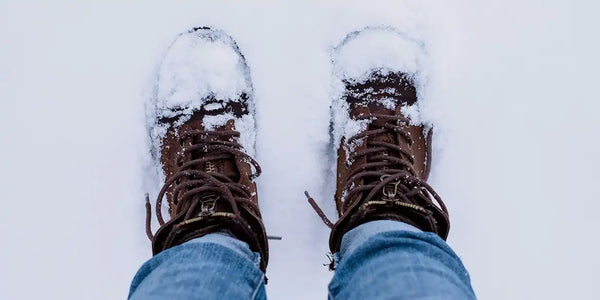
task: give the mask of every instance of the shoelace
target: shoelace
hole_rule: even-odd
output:
[[[434,200],[442,211],[447,214],[447,209],[439,196],[429,184],[419,178],[413,167],[414,159],[409,150],[395,144],[378,141],[371,141],[366,138],[381,134],[399,134],[410,145],[414,144],[412,138],[402,127],[401,123],[408,123],[407,119],[401,116],[395,115],[372,114],[356,117],[360,120],[370,120],[374,122],[378,120],[386,120],[385,124],[365,131],[348,139],[347,143],[350,144],[364,138],[367,143],[366,149],[354,152],[347,159],[352,162],[369,154],[369,162],[355,166],[347,179],[343,190],[347,191],[344,197],[346,199],[353,199],[358,193],[368,193],[361,202],[361,196],[358,201],[363,203],[363,208],[373,205],[391,203],[411,208],[424,213],[430,213],[422,206],[435,206]],[[305,191],[308,201],[325,225],[332,228],[333,224],[311,196]],[[340,210],[345,214],[356,204],[350,201],[344,201]],[[352,186],[356,180],[374,178],[380,180],[372,180],[367,184]],[[426,202],[420,205],[412,204],[411,199],[420,198]],[[373,198],[381,192],[384,194],[381,200]]]
[[[242,203],[252,209],[254,213],[259,214],[258,205],[251,200],[251,190],[245,185],[235,182],[226,175],[217,172],[213,162],[232,158],[245,160],[253,166],[256,171],[250,176],[251,180],[259,176],[261,172],[261,168],[253,158],[241,150],[242,146],[233,140],[241,135],[237,131],[229,130],[215,130],[211,131],[191,130],[179,136],[179,143],[183,146],[183,150],[177,155],[177,160],[180,164],[179,168],[175,174],[165,182],[157,197],[155,211],[158,221],[161,226],[165,224],[162,214],[162,201],[168,191],[171,195],[171,200],[169,204],[171,216],[187,211],[184,222],[195,217],[194,213],[201,204],[201,214],[210,214],[214,209],[214,202],[218,199],[226,200],[230,204],[233,214],[241,217],[238,204]],[[151,208],[148,196],[146,194],[146,231],[148,238],[152,241],[154,236],[151,229]],[[192,153],[207,153],[201,158],[192,158]]]

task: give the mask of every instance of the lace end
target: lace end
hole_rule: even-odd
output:
[[[322,210],[317,204],[307,191],[303,192],[307,198],[309,203],[322,220],[326,226],[327,225],[329,228],[333,228],[334,224],[330,221]]]
[[[329,263],[322,264],[324,265],[322,266],[328,267],[329,271],[335,271],[336,266],[334,257],[332,253],[327,253],[326,255],[327,259],[328,257]]]
[[[151,242],[153,240],[153,236],[151,228],[151,215],[152,217],[151,211],[151,207],[148,193],[145,193],[145,202],[146,216],[145,227],[147,236]]]

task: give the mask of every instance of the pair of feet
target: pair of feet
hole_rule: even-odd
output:
[[[153,122],[150,131],[156,164],[164,178],[164,184],[157,197],[155,211],[160,227],[154,235],[150,229],[151,208],[147,198],[147,232],[154,254],[209,233],[227,231],[249,244],[251,250],[261,254],[261,269],[265,272],[268,261],[268,240],[261,218],[254,179],[260,175],[260,165],[253,159],[255,130],[253,89],[247,64],[235,41],[224,32],[203,27],[194,29],[179,36],[167,53],[159,71],[155,97],[152,102],[151,115]],[[307,192],[308,201],[331,229],[330,248],[333,254],[338,251],[344,233],[361,224],[374,220],[398,220],[446,238],[449,228],[447,211],[440,198],[426,182],[430,169],[432,131],[410,119],[417,103],[418,65],[415,61],[420,50],[419,44],[389,29],[369,29],[350,34],[336,50],[338,57],[333,63],[344,90],[332,103],[332,120],[337,156],[337,185],[335,199],[339,219],[334,223],[329,221]],[[162,215],[162,201],[166,198],[170,220],[165,221]],[[362,51],[370,47],[379,47],[374,51]]]

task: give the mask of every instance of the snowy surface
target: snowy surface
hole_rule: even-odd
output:
[[[175,3],[58,1],[51,4],[22,1],[0,1],[0,275],[0,297],[7,299],[125,299],[130,281],[139,266],[150,257],[150,247],[144,233],[143,164],[147,156],[143,101],[159,62],[176,35],[195,26],[207,25],[222,28],[236,39],[250,66],[257,106],[257,158],[264,171],[259,180],[259,197],[269,234],[284,236],[282,241],[272,241],[268,291],[271,299],[324,299],[331,274],[321,264],[327,262],[327,231],[301,194],[306,188],[333,214],[330,178],[326,178],[330,150],[328,128],[332,81],[331,51],[348,33],[366,26],[390,25],[420,37],[428,49],[430,69],[421,116],[435,125],[433,167],[430,182],[449,206],[452,224],[449,241],[469,269],[477,295],[482,299],[600,299],[596,276],[600,265],[600,243],[596,237],[600,222],[596,186],[599,181],[600,151],[597,85],[600,45],[597,36],[599,5],[593,1],[394,1],[335,1],[268,1]]]

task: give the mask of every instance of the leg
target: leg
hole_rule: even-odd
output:
[[[254,179],[260,175],[260,166],[251,156],[254,152],[255,130],[253,92],[249,70],[241,52],[232,38],[222,31],[201,27],[179,35],[167,52],[158,72],[155,94],[150,100],[147,113],[154,173],[164,178],[164,184],[156,197],[155,212],[160,227],[153,233],[151,226],[152,208],[147,195],[146,202],[146,232],[151,242],[154,257],[141,268],[132,283],[130,297],[136,299],[247,299],[264,298],[264,276],[268,262],[268,243],[259,207]],[[169,218],[163,218],[163,203],[167,201]]]
[[[155,256],[143,265],[134,278],[130,290],[129,299],[265,299],[264,274],[260,269],[260,255],[251,251],[247,244],[228,235],[220,233],[213,233],[187,242],[164,251]]]
[[[346,233],[343,237],[340,252],[336,253],[337,267],[335,275],[329,287],[329,299],[475,299],[468,274],[458,257],[438,235],[428,232],[424,232],[410,225],[401,222],[386,220],[379,220],[363,224]]]
[[[475,299],[468,275],[460,260],[444,241],[448,236],[450,225],[447,209],[441,198],[427,182],[432,163],[432,128],[420,115],[420,97],[427,82],[427,71],[422,62],[427,61],[422,43],[393,28],[377,27],[350,33],[334,51],[334,86],[338,87],[331,106],[333,143],[338,155],[335,199],[339,218],[335,224],[330,221],[307,193],[308,200],[326,224],[332,229],[329,242],[331,252],[335,254],[336,273],[330,285],[330,298],[335,299]]]

